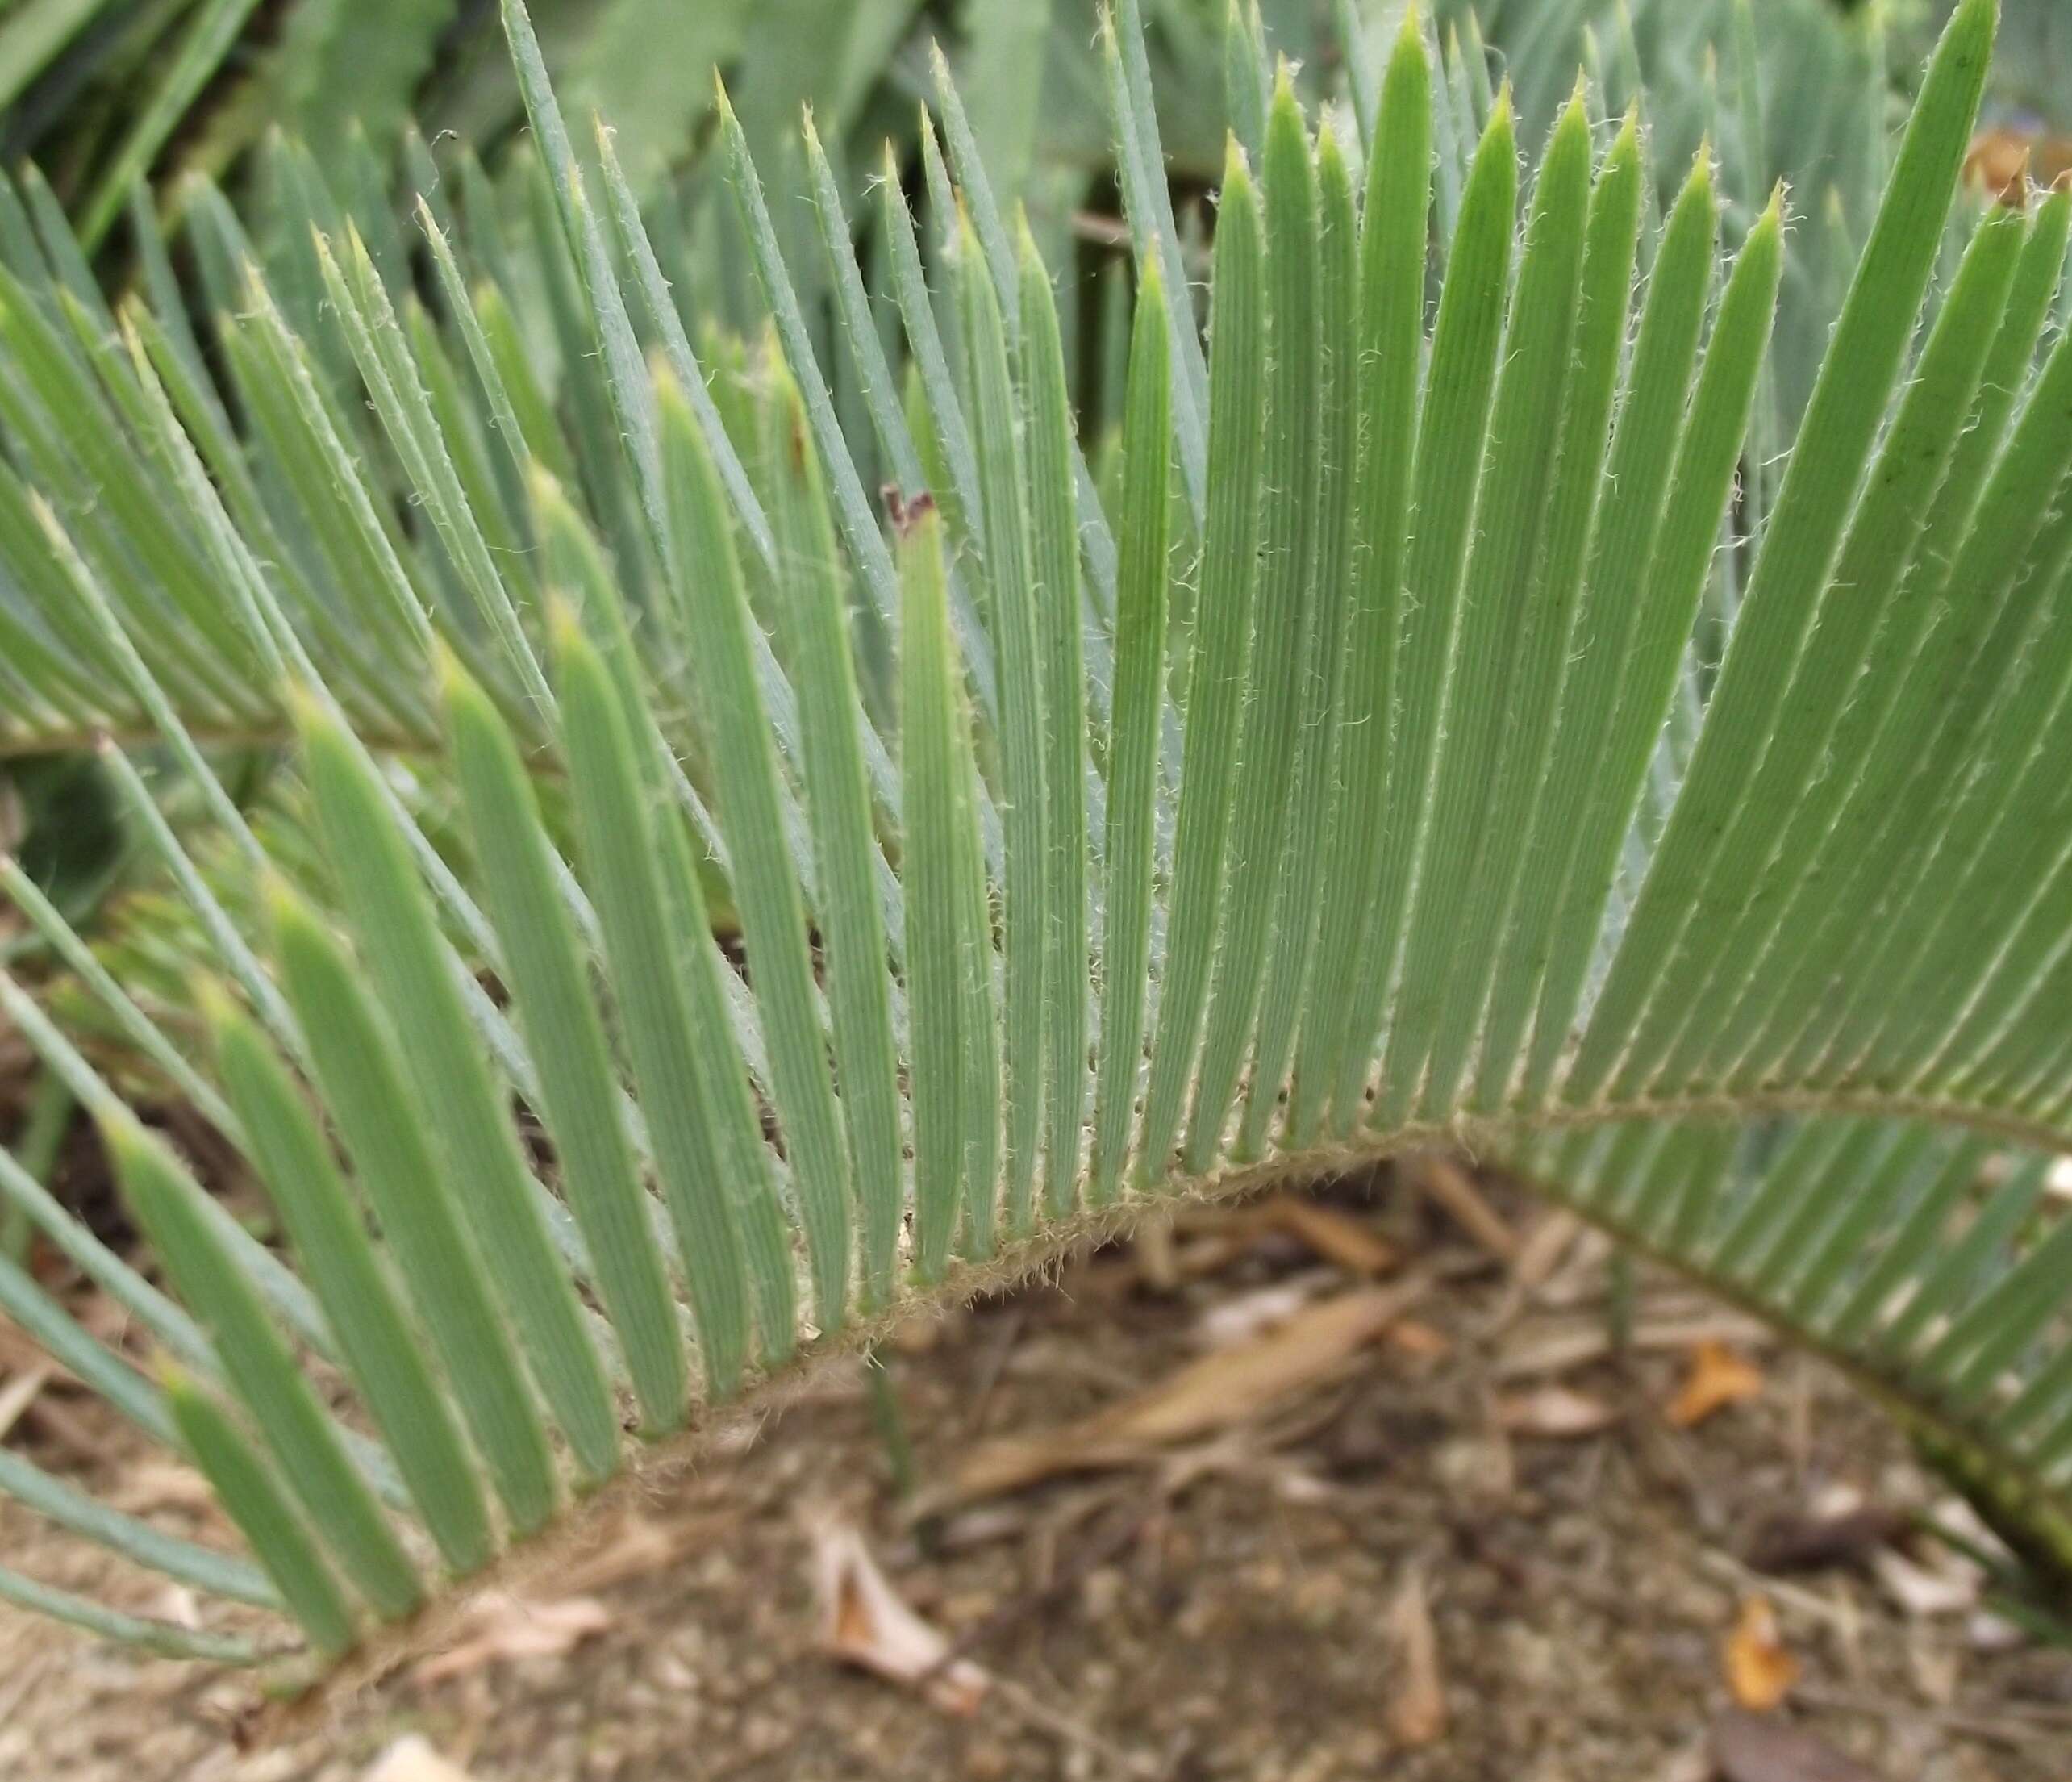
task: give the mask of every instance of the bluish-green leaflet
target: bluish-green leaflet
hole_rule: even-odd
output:
[[[208,1013],[219,1065],[240,1111],[253,1156],[293,1240],[298,1259],[319,1295],[346,1362],[444,1559],[457,1573],[473,1571],[488,1559],[492,1547],[483,1495],[456,1423],[430,1373],[363,1223],[298,1088],[252,1023],[220,997]]]
[[[1699,340],[1711,286],[1717,218],[1707,165],[1699,161],[1673,208],[1655,258],[1608,465],[1607,486],[1569,647],[1570,667],[1533,817],[1523,844],[1519,899],[1497,961],[1478,1069],[1478,1100],[1499,1100],[1511,1091],[1511,1062],[1537,1004],[1539,1014],[1517,1099],[1528,1106],[1544,1094],[1587,969],[1603,897],[1630,812],[1625,795],[1604,782],[1599,766],[1616,705],[1649,562],[1686,413]]]
[[[1522,624],[1495,779],[1475,845],[1480,856],[1452,949],[1454,967],[1434,1043],[1424,1097],[1426,1107],[1453,1106],[1470,1063],[1507,923],[1518,899],[1526,855],[1519,841],[1531,831],[1567,687],[1583,578],[1605,491],[1604,471],[1623,350],[1627,341],[1644,175],[1636,120],[1631,117],[1609,152],[1592,196],[1582,263],[1574,365],[1565,401],[1556,479],[1550,496],[1542,550]],[[1492,1112],[1514,1066],[1519,1036],[1514,1029],[1508,1053],[1478,1083],[1478,1105]]]
[[[208,1325],[230,1379],[294,1491],[355,1588],[385,1620],[411,1613],[421,1600],[421,1585],[400,1542],[345,1453],[338,1430],[261,1306],[257,1296],[196,1207],[203,1192],[161,1141],[121,1110],[101,1116],[127,1202],[182,1295]]]
[[[1228,894],[1185,1153],[1189,1170],[1199,1172],[1222,1147],[1224,1125],[1257,1017],[1275,904],[1282,883],[1294,807],[1289,787],[1301,774],[1302,720],[1319,595],[1314,583],[1320,489],[1311,472],[1318,448],[1318,192],[1310,141],[1285,65],[1280,72],[1269,123],[1262,182],[1265,230],[1267,376],[1259,570],[1253,605],[1253,637],[1237,753],[1236,798],[1223,867]]]
[[[1433,336],[1412,482],[1411,535],[1403,566],[1402,626],[1395,661],[1390,772],[1378,816],[1383,867],[1353,960],[1356,1020],[1340,1064],[1340,1118],[1359,1118],[1357,1085],[1364,1081],[1401,949],[1403,917],[1411,904],[1425,833],[1440,707],[1452,653],[1509,282],[1518,173],[1508,103],[1499,106],[1475,157],[1464,192]]]
[[[903,1202],[898,1065],[887,971],[887,938],[870,879],[883,864],[872,829],[868,782],[858,744],[860,702],[846,620],[845,589],[823,492],[817,452],[810,440],[796,388],[780,373],[773,404],[772,424],[782,430],[775,499],[775,528],[793,572],[779,579],[781,620],[794,641],[794,668],[801,692],[802,749],[806,799],[823,896],[819,912],[841,1101],[854,1164],[861,1221],[862,1285],[867,1304],[882,1301],[893,1290]]]
[[[1590,146],[1587,117],[1579,94],[1557,122],[1536,180],[1507,331],[1457,617],[1435,693],[1440,705],[1420,870],[1407,913],[1407,927],[1374,1121],[1386,1127],[1400,1125],[1413,1106],[1430,1119],[1434,1104],[1418,1097],[1433,1035],[1447,992],[1462,987],[1451,958],[1486,830],[1490,796],[1506,728],[1516,720],[1511,673],[1531,605],[1559,458],[1546,444],[1558,435],[1572,353],[1588,206]]]
[[[596,1258],[598,1283],[649,1425],[659,1431],[676,1427],[686,1408],[686,1375],[668,1276],[648,1233],[646,1199],[619,1106],[619,1089],[605,1031],[587,984],[587,962],[554,880],[555,859],[513,737],[486,696],[450,657],[441,657],[444,701],[470,828],[504,945],[513,1001],[542,1079],[543,1114],[558,1152],[561,1185]]]
[[[1074,515],[1074,428],[1065,356],[1051,283],[1023,219],[1018,240],[1022,328],[1019,386],[1023,405],[1023,444],[1031,528],[1031,563],[1044,731],[1044,1066],[1050,1116],[1045,1137],[1045,1212],[1053,1218],[1069,1212],[1076,1199],[1086,1109],[1094,904],[1088,885],[1093,853],[1086,739],[1089,713],[1082,648],[1079,538]],[[1153,689],[1154,713],[1163,706]]]
[[[273,945],[288,992],[309,1031],[314,1076],[353,1166],[355,1179],[381,1229],[513,1526],[523,1534],[542,1524],[556,1504],[557,1488],[546,1433],[509,1337],[498,1318],[484,1262],[465,1229],[457,1194],[438,1166],[394,1039],[365,987],[364,974],[308,907],[276,887],[269,908]]]
[[[1341,743],[1343,766],[1331,826],[1318,953],[1328,965],[1315,976],[1298,1050],[1290,1140],[1307,1145],[1333,1109],[1341,1126],[1353,1119],[1366,1058],[1361,1048],[1356,1071],[1340,1068],[1357,1051],[1352,1031],[1361,1019],[1358,974],[1350,968],[1386,861],[1371,805],[1390,771],[1400,580],[1415,439],[1430,211],[1431,73],[1421,33],[1409,17],[1390,61],[1370,153],[1361,233],[1358,331],[1359,455],[1353,502]]]
[[[1156,258],[1147,258],[1132,325],[1122,445],[1124,476],[1115,630],[1116,695],[1109,738],[1105,942],[1090,1200],[1098,1205],[1111,1202],[1119,1192],[1136,1106],[1149,1000],[1158,713],[1166,665],[1171,474],[1169,361],[1165,307]]]
[[[966,1052],[993,1050],[994,1033],[967,1030],[967,950],[973,945],[961,870],[970,817],[965,795],[969,776],[968,728],[959,674],[949,644],[940,515],[926,505],[906,519],[898,548],[903,609],[901,668],[902,807],[911,814],[902,872],[910,924],[907,974],[914,1130],[914,1215],[916,1269],[923,1280],[938,1276],[948,1260],[964,1193],[969,1122],[978,1112],[965,1102]],[[972,1186],[989,1198],[990,1181]]]
[[[1686,1080],[1703,1037],[1693,1010],[1736,1008],[1754,948],[1736,956],[1723,950],[1759,904],[1750,888],[1770,885],[1774,850],[1782,837],[1774,812],[1790,807],[1791,792],[1811,778],[1811,767],[1835,735],[1880,626],[1900,622],[1888,613],[1904,588],[1907,560],[1971,413],[1973,400],[2016,267],[2023,233],[2020,214],[2004,211],[1981,227],[1911,377],[1834,572],[1830,614],[1817,626],[1782,697],[1785,716],[1721,846],[1721,863],[1697,890],[1698,912],[1678,963],[1698,987],[1690,1008],[1667,1011],[1645,1027],[1642,1042],[1659,1061],[1653,1079],[1667,1087]],[[1838,811],[1853,777],[1851,757],[1841,754],[1802,800],[1806,820],[1816,821],[1819,805]]]
[[[679,958],[670,946],[662,841],[655,835],[630,724],[605,666],[572,616],[564,614],[556,651],[565,745],[574,792],[580,856],[601,917],[609,984],[653,1145],[658,1175],[674,1221],[708,1386],[717,1395],[732,1391],[748,1354],[748,1284],[741,1236],[720,1166],[709,1077],[726,1066],[700,1058],[701,1045],[723,1043],[719,1034],[699,1033],[686,977],[704,964],[700,958]],[[658,820],[675,820],[665,806]]]
[[[182,1442],[216,1493],[233,1523],[244,1534],[313,1646],[322,1654],[333,1656],[350,1648],[356,1638],[350,1609],[334,1577],[289,1503],[227,1415],[192,1382],[176,1375],[169,1384],[169,1400]]]
[[[1849,693],[1882,643],[1872,625],[1903,637],[1916,626],[1901,602],[1920,594],[1920,582],[1905,571],[1937,488],[1973,418],[1973,403],[2021,250],[2020,213],[2002,211],[1979,227],[1907,389],[1834,575],[1833,614],[1816,629],[1784,698],[1790,708],[1751,791],[1751,809],[1787,806],[1819,751],[1827,749],[1830,766],[1781,833],[1771,816],[1771,857],[1795,828],[1832,824],[1861,768],[1868,725],[1841,725]],[[1703,899],[1714,953],[1708,975],[1695,979],[1707,1005],[1736,1010],[1780,903],[1775,891],[1785,875],[1774,858],[1764,858],[1758,898],[1748,887],[1755,820],[1745,814],[1730,834],[1733,897],[1708,884]],[[1677,1029],[1649,1034],[1660,1058],[1657,1082],[1678,1084],[1695,1072],[1706,1034],[1686,1016]],[[1888,967],[1870,980],[1889,989],[1899,977]],[[1705,954],[1691,944],[1686,949],[1703,964]],[[1978,900],[1964,903],[1977,919]]]
[[[0,1447],[0,1491],[61,1527],[199,1590],[264,1609],[281,1607],[282,1598],[264,1571],[248,1559],[172,1535],[136,1517],[111,1508],[72,1483],[43,1470],[12,1447]]]
[[[662,447],[674,590],[687,634],[700,641],[691,655],[709,752],[716,770],[719,814],[735,865],[735,883],[748,958],[771,1063],[776,1111],[793,1171],[811,1265],[815,1317],[824,1332],[838,1329],[845,1318],[851,1283],[851,1187],[848,1161],[827,1064],[827,1041],[808,945],[805,908],[785,843],[780,769],[755,677],[750,635],[755,632],[716,475],[690,408],[672,384],[662,392]]]
[[[602,1476],[616,1466],[619,1427],[599,1358],[584,1322],[573,1283],[550,1238],[515,1130],[465,1008],[426,894],[369,767],[328,716],[311,707],[302,714],[303,756],[342,899],[385,1003],[398,1016],[397,1037],[412,1072],[423,1086],[444,1164],[461,1187],[476,1237],[492,1268],[545,1396],[586,1471]]]
[[[1258,531],[1261,430],[1256,424],[1265,396],[1264,272],[1260,216],[1250,176],[1233,139],[1228,148],[1215,250],[1210,362],[1210,428],[1217,448],[1208,474],[1222,496],[1210,511],[1200,563],[1185,732],[1182,782],[1169,902],[1170,914],[1137,1167],[1153,1183],[1165,1176],[1200,1038],[1224,898],[1225,854],[1234,791],[1234,770],[1250,641]]]
[[[1728,821],[1776,731],[1776,705],[1815,621],[1818,593],[1834,561],[1871,444],[1916,322],[1990,61],[1995,17],[1994,0],[1963,0],[1932,65],[1887,192],[1804,419],[1690,770],[1562,1093],[1573,1104],[1597,1095],[1632,1052],[1632,1041],[1649,1003],[1681,987],[1668,970],[1673,949],[1693,919],[1693,892],[1718,853]]]
[[[1615,702],[1598,764],[1597,861],[1579,851],[1574,863],[1586,877],[1573,883],[1555,938],[1556,959],[1569,962],[1561,980],[1550,974],[1540,1003],[1530,1071],[1541,1068],[1540,1049],[1568,1031],[1574,997],[1582,987],[1576,958],[1588,959],[1587,937],[1595,934],[1611,883],[1616,838],[1625,833],[1666,714],[1678,689],[1682,658],[1732,485],[1763,355],[1774,319],[1782,257],[1780,202],[1774,200],[1748,236],[1730,278],[1695,394],[1617,672]]]
[[[1348,602],[1343,598],[1349,561],[1362,369],[1355,343],[1358,277],[1357,224],[1351,177],[1335,134],[1327,125],[1320,137],[1316,156],[1319,260],[1316,303],[1318,404],[1315,532],[1308,572],[1314,614],[1301,672],[1296,779],[1284,821],[1285,864],[1261,1001],[1261,1013],[1237,1154],[1248,1159],[1264,1154],[1310,992],[1339,768]]]
[[[1005,972],[1003,992],[1006,1113],[1006,1221],[1010,1234],[1022,1235],[1031,1225],[1032,1186],[1043,1133],[1045,1083],[1044,1033],[1049,957],[1045,924],[1053,867],[1046,833],[1045,716],[1024,450],[1001,314],[977,236],[966,221],[959,232],[957,275],[967,355],[993,636],[999,672],[999,758],[1004,858],[999,893]]]
[[[1905,820],[1965,758],[1959,741],[1991,707],[1992,691],[2015,661],[2049,579],[2036,572],[2064,540],[2064,528],[2050,502],[2072,449],[2072,344],[2061,336],[2000,456],[1941,585],[1974,591],[1962,602],[1937,601],[1907,628],[1886,671],[1887,689],[1861,768],[1799,882],[1790,925],[1772,933],[1745,991],[1721,1025],[1734,1044],[1726,1082],[1732,1087],[1757,1079],[1809,1036],[1808,1017],[1839,946],[1861,924],[1867,887],[1878,893],[1890,885],[1893,853],[1905,846],[1914,825]],[[1832,871],[1814,872],[1824,861],[1838,863]],[[1924,778],[1927,784],[1909,794],[1909,782]]]

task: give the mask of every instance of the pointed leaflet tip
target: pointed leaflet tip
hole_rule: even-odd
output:
[[[1550,142],[1580,132],[1587,140],[1590,128],[1586,104],[1587,86],[1585,78],[1579,73],[1577,83],[1570,98],[1557,118],[1550,136]]]
[[[1345,151],[1340,140],[1338,128],[1328,111],[1320,119],[1317,135],[1316,153],[1320,175],[1326,169],[1342,169],[1345,158]]]
[[[1607,154],[1607,164],[1617,163],[1637,154],[1640,121],[1639,105],[1637,100],[1628,106],[1615,140]]]
[[[955,194],[957,215],[956,223],[956,248],[960,257],[967,253],[977,256],[981,251],[974,224],[962,192],[960,189]]]
[[[1028,219],[1025,204],[1017,199],[1015,207],[1014,218],[1017,260],[1023,269],[1036,269],[1049,275]]]
[[[1278,56],[1273,94],[1273,103],[1277,111],[1284,106],[1292,108],[1297,106],[1293,86],[1292,66],[1286,54]]]
[[[1226,133],[1226,148],[1222,190],[1227,191],[1234,186],[1250,184],[1249,166],[1244,148],[1232,129]]]
[[[1421,86],[1428,86],[1431,77],[1429,52],[1425,35],[1419,20],[1418,8],[1414,5],[1406,12],[1403,29],[1399,32],[1390,52],[1385,75],[1386,89],[1401,91],[1397,83],[1415,77]]]
[[[1709,139],[1702,138],[1695,152],[1685,190],[1693,194],[1703,192],[1709,196],[1713,180],[1712,161]]]

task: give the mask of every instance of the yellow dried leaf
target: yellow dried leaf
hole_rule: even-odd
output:
[[[1679,1429],[1695,1426],[1724,1407],[1758,1396],[1766,1384],[1761,1371],[1720,1341],[1707,1339],[1696,1346],[1685,1382],[1666,1409],[1667,1420]]]
[[[1799,1663],[1785,1646],[1774,1609],[1766,1597],[1754,1594],[1744,1599],[1735,1626],[1724,1646],[1725,1680],[1736,1704],[1757,1713],[1773,1710],[1784,1701],[1799,1676]]]

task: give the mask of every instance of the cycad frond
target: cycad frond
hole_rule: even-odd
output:
[[[443,326],[349,230],[319,238],[291,302],[248,267],[221,326],[230,388],[140,315],[115,341],[56,283],[10,285],[0,393],[10,722],[157,737],[202,789],[248,874],[267,853],[201,745],[247,725],[289,725],[327,865],[316,902],[274,878],[227,907],[119,746],[111,772],[194,907],[225,985],[198,999],[210,1043],[198,1065],[103,973],[119,1028],[195,1095],[274,1195],[286,1264],[229,1219],[10,978],[0,999],[102,1126],[179,1305],[0,1161],[0,1187],[134,1312],[181,1369],[163,1390],[99,1346],[1,1261],[0,1305],[158,1440],[179,1442],[212,1479],[271,1587],[247,1568],[209,1587],[278,1600],[327,1655],[629,1463],[621,1422],[657,1439],[798,1350],[855,1338],[910,1296],[953,1291],[1094,1228],[1103,1208],[1309,1178],[1420,1144],[1470,1143],[1845,1359],[2012,1489],[2047,1499],[2072,1477],[2071,1222],[2045,1196],[2047,1154],[2072,1125],[2072,345],[2037,359],[2072,198],[1979,221],[1916,348],[1992,40],[1991,0],[1963,0],[1932,65],[1774,503],[1747,552],[1719,550],[1744,462],[1785,263],[1781,202],[1740,236],[1723,278],[1702,161],[1659,226],[1645,219],[1641,138],[1597,131],[1584,94],[1556,121],[1521,216],[1510,104],[1495,96],[1432,257],[1433,69],[1414,30],[1395,49],[1373,111],[1364,196],[1328,127],[1314,137],[1285,79],[1259,101],[1259,156],[1232,144],[1213,244],[1206,352],[1164,192],[1128,6],[1104,47],[1143,247],[1117,469],[1098,483],[1080,455],[1050,286],[994,207],[953,98],[936,209],[953,288],[932,292],[911,219],[887,188],[894,290],[915,374],[903,406],[851,255],[840,201],[807,139],[837,311],[900,488],[874,512],[739,137],[722,115],[739,202],[774,323],[763,375],[708,382],[603,141],[602,211],[547,87],[521,7],[507,8],[542,157],[537,217],[574,437],[558,432],[511,306],[427,214]],[[450,756],[471,858],[455,865],[369,745]],[[146,1564],[203,1567],[27,1473],[0,1484]],[[344,1376],[373,1434],[314,1392],[298,1352]],[[68,958],[82,951],[17,873],[8,884]],[[0,1590],[112,1626],[1,1573]]]

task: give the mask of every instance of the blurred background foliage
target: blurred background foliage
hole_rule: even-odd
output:
[[[230,184],[270,130],[286,130],[329,169],[368,153],[380,165],[396,152],[413,118],[433,141],[450,132],[496,166],[519,130],[521,107],[495,24],[495,0],[0,0],[0,157],[35,161],[90,241],[107,234],[134,180],[198,169]],[[553,76],[578,117],[597,107],[613,121],[624,163],[648,198],[695,170],[710,131],[711,66],[723,69],[754,148],[790,136],[800,104],[815,106],[823,142],[864,147],[870,166],[878,137],[911,138],[911,111],[929,88],[928,45],[940,41],[953,62],[996,186],[1054,200],[1100,177],[1108,143],[1092,0],[541,0],[534,15]],[[1485,45],[1491,67],[1515,78],[1528,123],[1544,123],[1585,61],[1635,55],[1641,76],[1668,89],[1657,129],[1698,122],[1707,81],[1730,77],[1731,6],[1711,0],[1427,0],[1439,30]],[[1825,127],[1867,66],[1909,74],[1949,0],[1751,0],[1781,151]],[[1224,0],[1144,0],[1165,139],[1182,173],[1211,173],[1224,127]],[[1312,90],[1342,90],[1349,39],[1386,41],[1405,0],[1258,0],[1266,42],[1302,65]],[[2056,0],[2007,0],[2003,37],[2002,107],[2062,127],[2072,61],[2072,10]]]
[[[0,161],[33,162],[110,279],[127,274],[118,223],[140,180],[175,223],[199,175],[219,186],[263,228],[290,138],[353,210],[451,178],[458,144],[507,191],[524,157],[521,106],[496,24],[496,0],[0,0]],[[533,12],[550,69],[573,117],[602,114],[658,237],[682,238],[715,286],[688,294],[703,316],[745,323],[726,286],[732,220],[709,165],[716,65],[767,179],[798,194],[798,117],[807,106],[852,206],[893,142],[903,175],[918,178],[916,115],[932,92],[934,46],[948,57],[995,190],[1024,199],[1049,263],[1065,265],[1074,232],[1099,245],[1099,219],[1115,211],[1097,25],[1100,0],[540,0]],[[1950,0],[1424,0],[1434,32],[1468,101],[1511,80],[1528,144],[1537,141],[1582,68],[1620,109],[1645,84],[1656,162],[1665,180],[1678,178],[1701,139],[1745,160],[1749,190],[1791,180],[1803,236],[1857,227],[1879,173],[1892,113]],[[1183,194],[1210,182],[1229,115],[1224,50],[1228,0],[1141,0],[1169,170]],[[1311,98],[1353,101],[1408,0],[1255,0],[1265,43],[1299,65]],[[1996,124],[2041,136],[2072,128],[2072,9],[2058,0],[2006,0]],[[1802,269],[1828,260],[1801,240]],[[802,206],[773,203],[781,230]]]

